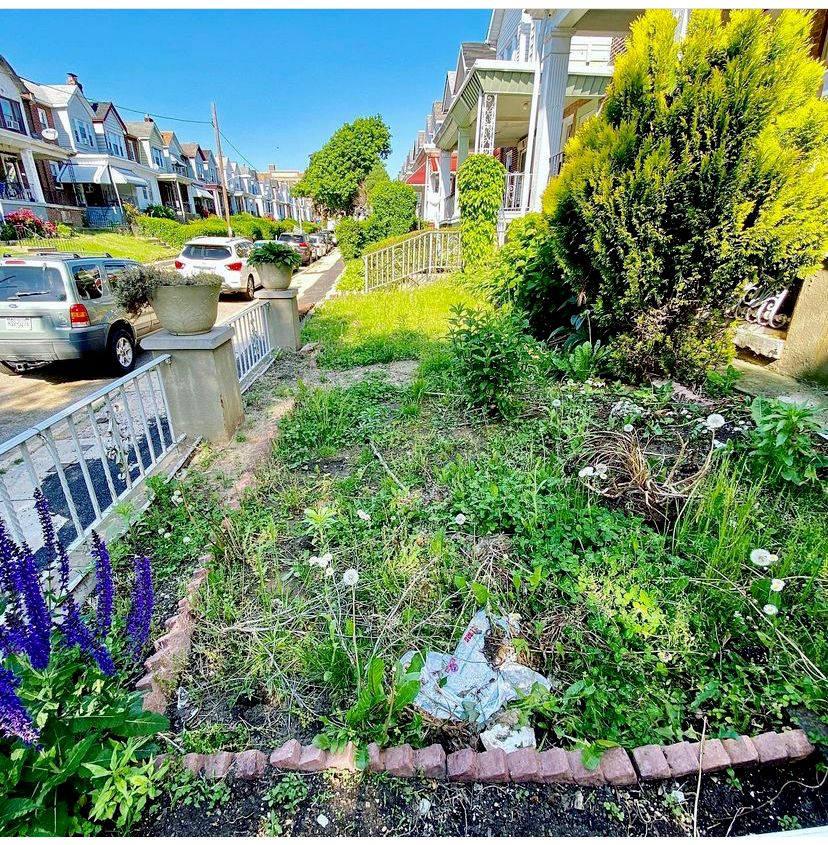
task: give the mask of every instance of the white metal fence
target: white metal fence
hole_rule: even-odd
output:
[[[268,326],[269,305],[265,300],[251,306],[228,320],[227,324],[235,328],[233,343],[237,372],[243,392],[269,367],[273,357],[273,353]]]
[[[459,231],[428,230],[401,242],[367,254],[363,255],[364,277],[364,291],[366,292],[420,275],[459,271],[462,266],[460,235]]]
[[[521,210],[524,181],[524,173],[520,172],[505,173],[504,182],[504,192],[502,208],[507,211],[517,211]]]
[[[28,545],[38,555],[43,544],[34,506],[34,491],[39,488],[49,501],[58,535],[70,551],[80,544],[124,499],[150,475],[157,471],[180,442],[174,430],[160,369],[169,365],[169,356],[164,355],[85,397],[57,414],[0,445],[0,512],[14,540]]]

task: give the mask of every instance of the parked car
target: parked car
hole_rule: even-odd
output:
[[[204,236],[193,239],[185,244],[174,263],[174,268],[184,275],[193,275],[199,272],[211,272],[220,275],[223,279],[222,292],[241,293],[243,298],[252,301],[256,288],[261,285],[255,268],[247,266],[247,259],[254,242],[245,238],[213,237]]]
[[[141,338],[161,327],[154,313],[149,309],[133,320],[116,306],[112,293],[120,274],[139,262],[103,255],[46,252],[0,258],[0,363],[13,372],[18,372],[55,361],[103,357],[109,369],[120,376],[134,369],[136,345]]]
[[[308,235],[308,240],[315,253],[315,258],[320,258],[325,256],[329,251],[329,246],[325,238],[317,233]]]
[[[320,230],[317,234],[326,240],[329,247],[329,251],[334,249],[336,245],[336,241],[333,232],[329,230]]]
[[[302,257],[302,265],[309,265],[314,258],[313,251],[306,234],[290,233],[285,232],[279,234],[278,239],[280,242],[287,243],[298,249]]]

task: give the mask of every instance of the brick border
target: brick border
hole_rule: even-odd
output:
[[[575,784],[582,786],[630,786],[642,782],[685,778],[701,771],[708,774],[726,769],[776,765],[804,760],[816,750],[802,729],[796,729],[720,740],[712,739],[692,743],[685,741],[664,745],[644,745],[628,751],[620,747],[607,748],[596,769],[589,770],[583,765],[582,752],[553,748],[542,751],[527,747],[508,754],[501,749],[477,752],[468,747],[448,754],[439,743],[415,751],[409,744],[382,749],[375,743],[368,745],[368,770],[404,778],[419,777],[457,782]],[[352,741],[337,751],[326,751],[291,739],[268,754],[255,748],[239,752],[220,751],[206,755],[191,753],[181,756],[182,767],[208,778],[221,778],[229,775],[246,780],[260,779],[270,767],[281,771],[314,772],[333,770],[356,772],[356,747]],[[155,653],[144,662],[148,673],[137,682],[137,689],[144,692],[143,708],[163,714],[169,705],[168,694],[177,681],[189,657],[195,624],[191,601],[207,577],[211,554],[199,557],[200,568],[194,572],[176,615],[166,620],[167,633],[154,642]],[[158,766],[171,755],[161,754],[155,757]]]

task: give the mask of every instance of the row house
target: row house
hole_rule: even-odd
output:
[[[202,148],[198,143],[190,142],[181,144],[182,155],[186,165],[188,175],[192,181],[190,191],[196,215],[203,217],[216,214],[221,215],[223,209],[219,177],[218,166],[212,151],[208,148]]]
[[[597,111],[612,76],[614,57],[622,50],[629,25],[643,10],[494,9],[484,42],[461,43],[456,66],[445,74],[442,99],[435,102],[399,176],[418,190],[421,217],[438,226],[457,222],[459,215],[455,183],[455,172],[470,152],[490,154],[500,159],[506,170],[501,218],[501,234],[510,219],[541,208],[541,197],[550,178],[559,171],[566,142],[580,124]]]
[[[301,179],[303,175],[302,171],[285,169],[277,169],[275,164],[269,164],[266,172],[259,175],[260,181],[270,186],[272,209],[272,216],[279,220],[290,219],[302,222],[311,222],[314,218],[313,202],[308,198],[293,196],[292,189]]]

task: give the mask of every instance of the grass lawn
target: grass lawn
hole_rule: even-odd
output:
[[[90,252],[108,252],[114,257],[130,258],[142,262],[150,262],[174,256],[177,252],[162,244],[157,244],[126,234],[114,232],[101,232],[93,234],[79,234],[67,239],[57,239],[54,244],[54,248],[65,251]],[[36,241],[30,246],[2,246],[1,252],[7,252],[15,254],[24,253],[35,246],[39,247],[45,244],[49,248],[53,248],[48,242]]]
[[[296,403],[243,502],[222,524],[221,495],[207,493],[195,469],[184,486],[184,506],[177,506],[163,490],[132,538],[172,572],[188,552],[177,538],[185,533],[200,550],[213,538],[216,560],[200,599],[193,657],[181,683],[203,720],[177,740],[186,751],[273,746],[290,737],[336,744],[345,740],[475,745],[477,729],[467,722],[444,724],[411,707],[411,681],[396,663],[408,650],[451,652],[478,608],[509,619],[516,658],[551,681],[509,705],[509,720],[534,727],[540,746],[609,742],[627,746],[756,732],[794,724],[797,707],[828,715],[825,672],[828,665],[828,505],[817,483],[799,487],[770,482],[748,462],[742,445],[753,426],[745,400],[732,398],[704,406],[665,388],[543,377],[511,422],[496,421],[469,406],[443,341],[450,304],[473,296],[453,279],[419,289],[340,297],[325,304],[305,328],[305,339],[323,342],[321,361],[338,368],[418,355],[423,359],[413,381],[400,387],[375,372],[354,382],[305,387],[300,373],[294,392]],[[654,510],[653,493],[707,465],[709,469],[689,500]],[[653,483],[619,494],[627,462],[643,456]],[[580,470],[597,464],[593,434],[609,458],[608,483]],[[715,409],[727,422],[715,434],[726,447],[714,450],[703,420]],[[284,393],[284,383],[272,376],[258,389]],[[684,443],[685,465],[666,478]]]
[[[360,293],[347,293],[327,301],[317,309],[303,329],[303,342],[319,341],[322,345],[319,365],[337,368],[345,368],[375,363],[418,358],[431,349],[445,336],[451,307],[456,304],[473,305],[480,297],[463,282],[461,276],[450,276],[426,285],[396,288],[377,291],[367,296]]]

